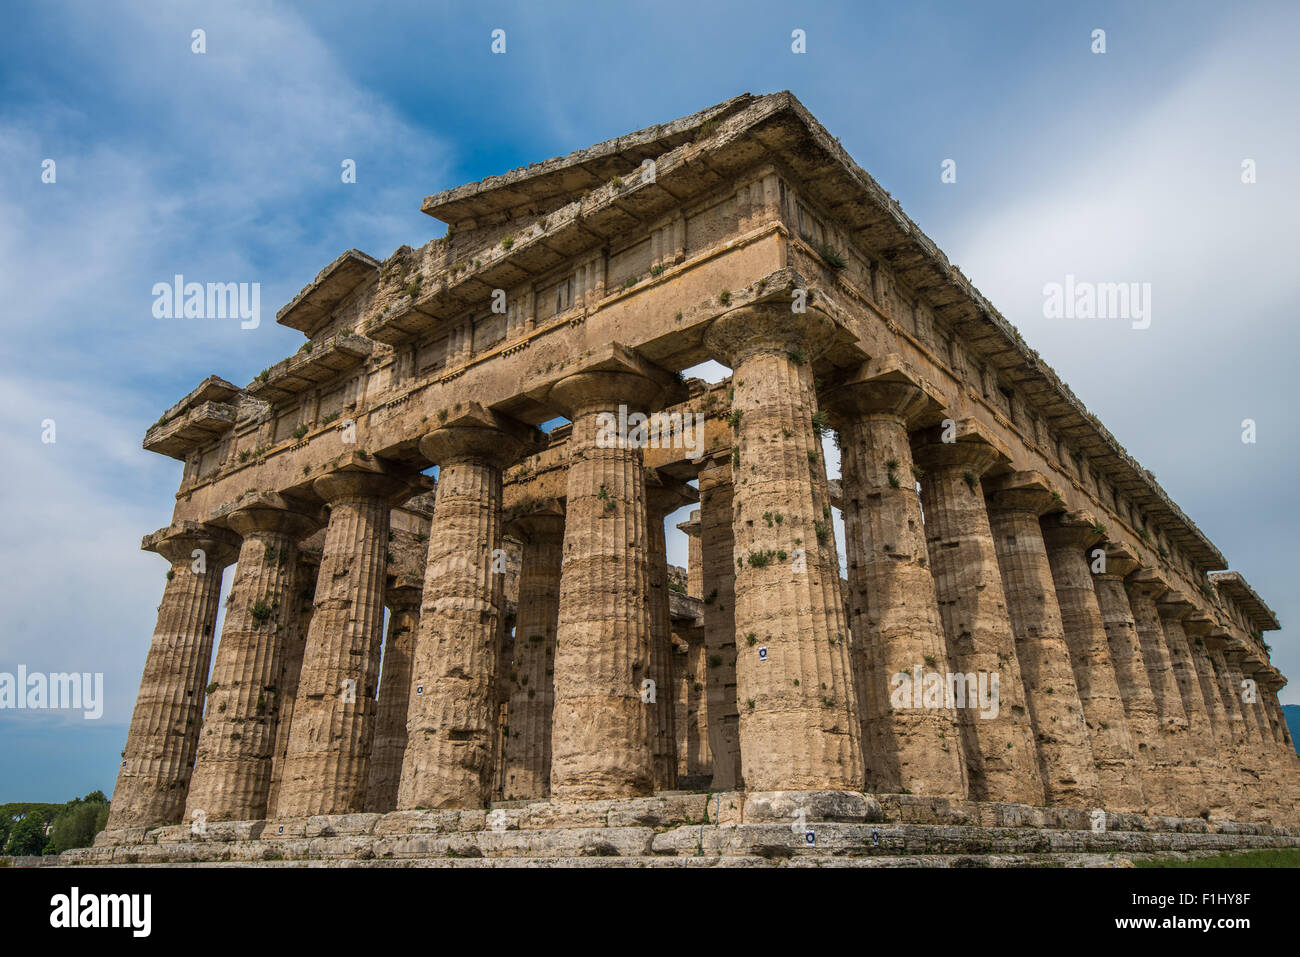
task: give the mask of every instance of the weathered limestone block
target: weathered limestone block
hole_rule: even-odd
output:
[[[651,619],[650,678],[654,683],[654,701],[645,701],[648,691],[641,696],[652,712],[652,754],[654,765],[654,790],[659,791],[675,790],[677,786],[677,742],[674,692],[672,631],[670,618],[666,540],[664,525],[667,515],[695,499],[696,492],[686,485],[648,469],[646,473],[647,517],[647,558]]]
[[[1041,515],[1059,506],[1042,476],[1033,472],[1015,472],[985,484],[990,521],[1030,714],[1036,736],[1041,771],[1047,802],[1076,807],[1096,805],[1100,798],[1092,751],[1055,592],[1055,586],[1039,521]]]
[[[314,492],[328,503],[330,512],[278,805],[276,812],[280,817],[354,813],[365,810],[369,763],[375,727],[376,693],[379,679],[388,548],[390,508],[419,489],[408,480],[385,471],[369,459],[355,457],[338,469],[313,481]]]
[[[548,401],[567,413],[572,421],[567,482],[565,531],[554,682],[555,694],[552,740],[551,795],[562,800],[608,798],[648,794],[654,787],[654,766],[651,752],[654,706],[643,700],[643,682],[650,678],[652,630],[648,560],[648,518],[642,447],[610,433],[608,416],[618,420],[619,407],[645,415],[656,411],[677,386],[673,377],[614,346],[593,368],[562,378],[550,391]]]
[[[1120,811],[1139,811],[1146,806],[1132,740],[1094,585],[1092,567],[1103,559],[1104,551],[1096,555],[1086,554],[1104,537],[1094,516],[1084,511],[1055,514],[1041,521],[1067,645],[1092,748],[1102,805]]]
[[[1040,806],[1045,800],[1032,725],[1029,718],[1022,678],[981,482],[983,476],[1001,455],[973,426],[967,426],[952,442],[943,441],[943,428],[913,435],[913,456],[924,473],[921,479],[921,498],[931,571],[953,665],[959,673],[997,676],[997,713],[993,717],[969,706],[960,711],[971,799]]]
[[[384,813],[395,810],[402,766],[408,738],[406,723],[409,709],[411,657],[419,622],[421,588],[407,585],[386,590],[385,602],[390,612],[383,653],[373,741],[369,766],[365,806],[368,811]]]
[[[728,455],[700,470],[698,480],[701,503],[701,573],[704,607],[704,653],[708,744],[712,759],[712,790],[721,792],[742,787],[736,672],[735,578],[736,574],[733,522],[732,456]]]
[[[557,503],[548,510],[514,518],[509,529],[523,540],[523,549],[513,671],[509,703],[509,730],[506,746],[505,800],[517,800],[547,797],[550,786],[551,742],[554,699],[554,667],[564,533],[564,514]]]
[[[1211,645],[1223,647],[1217,660],[1211,651],[1226,708],[1240,716],[1240,723],[1233,722],[1234,732],[1238,733],[1240,742],[1236,751],[1236,770],[1243,783],[1240,803],[1251,820],[1266,820],[1272,815],[1275,796],[1269,763],[1266,758],[1258,724],[1254,719],[1248,699],[1256,692],[1253,682],[1247,684],[1244,673],[1244,644],[1227,630],[1217,629],[1211,633]]]
[[[1225,783],[1232,817],[1242,819],[1248,818],[1243,782],[1238,767],[1240,763],[1233,726],[1228,714],[1228,707],[1223,700],[1207,644],[1209,634],[1216,629],[1217,623],[1208,613],[1197,609],[1183,619],[1182,624],[1191,661],[1206,709],[1215,745],[1216,758],[1223,767]]]
[[[881,369],[873,365],[833,391],[827,403],[841,438],[843,506],[854,645],[868,786],[871,790],[963,798],[969,793],[958,710],[945,703],[920,700],[923,688],[912,687],[915,674],[938,674],[944,687],[953,669],[938,605],[914,474],[908,428],[922,415],[939,407],[923,387],[895,361],[886,360]],[[902,700],[896,698],[900,690],[911,692]],[[900,674],[908,686],[899,689]]]
[[[278,504],[260,500],[232,511],[226,521],[242,539],[211,683],[185,816],[209,821],[250,820],[266,817],[278,719],[282,702],[281,680],[284,653],[295,606],[293,587],[298,542],[314,525],[309,519]]]
[[[417,637],[413,652],[406,745],[397,808],[483,808],[490,795],[498,721],[496,682],[504,606],[504,571],[499,560],[502,541],[502,469],[532,449],[537,436],[519,423],[474,404],[421,439],[421,452],[440,467]]]
[[[1124,581],[1124,577],[1141,567],[1138,559],[1123,546],[1107,542],[1104,567],[1093,576],[1097,600],[1115,671],[1117,684],[1124,706],[1145,800],[1152,814],[1175,815],[1181,807],[1176,795],[1176,784],[1160,727],[1159,717],[1139,638]]]
[[[224,567],[235,558],[239,539],[222,528],[185,521],[146,538],[143,546],[164,556],[171,564],[132,717],[107,825],[110,830],[178,823],[183,815],[200,728],[205,685],[211,661],[213,634]]]
[[[1177,590],[1169,589],[1156,605],[1170,656],[1171,669],[1184,707],[1194,754],[1205,778],[1204,798],[1211,812],[1221,816],[1229,815],[1233,800],[1227,771],[1220,760],[1207,705],[1192,659],[1182,621],[1194,609],[1194,605]]]
[[[811,360],[827,348],[835,336],[835,324],[818,309],[795,314],[786,300],[737,308],[717,318],[706,333],[706,346],[732,366],[735,386],[731,417],[735,438],[733,529],[735,558],[735,634],[741,758],[745,785],[752,790],[860,790],[864,781],[858,708],[849,637],[831,527],[829,498],[820,461]]]
[[[268,813],[273,813],[278,804],[301,672],[314,605],[313,601],[319,569],[319,561],[315,555],[309,555],[303,550],[316,538],[315,534],[300,549],[294,572],[293,595],[293,609],[283,655],[280,681],[280,712],[277,724],[271,781],[267,799]]]
[[[1169,649],[1157,607],[1157,600],[1168,591],[1168,586],[1154,570],[1144,568],[1133,572],[1126,578],[1129,601],[1142,647],[1143,655],[1156,706],[1173,788],[1181,814],[1198,816],[1209,808],[1205,791],[1205,775],[1197,762],[1195,746],[1191,740],[1186,712],[1174,673]]]

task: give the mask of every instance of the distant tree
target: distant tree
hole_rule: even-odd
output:
[[[56,854],[72,848],[87,847],[92,844],[95,836],[105,825],[107,821],[109,806],[106,801],[91,801],[83,800],[71,802],[69,807],[55,818],[44,853]]]
[[[5,850],[8,855],[40,855],[47,841],[45,831],[45,821],[40,814],[30,813],[12,825]]]

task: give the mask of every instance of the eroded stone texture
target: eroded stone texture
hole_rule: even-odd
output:
[[[1146,807],[1132,741],[1094,585],[1092,568],[1105,553],[1085,554],[1102,539],[1104,530],[1097,527],[1096,518],[1088,512],[1057,513],[1043,520],[1042,525],[1066,642],[1091,743],[1099,788],[1107,807],[1122,811],[1136,811]]]
[[[1156,603],[1170,657],[1171,668],[1184,708],[1193,749],[1205,780],[1205,788],[1202,795],[1212,813],[1226,814],[1232,805],[1233,797],[1229,785],[1227,772],[1218,756],[1218,750],[1208,709],[1191,655],[1182,621],[1192,610],[1193,604],[1175,590],[1170,590]]]
[[[1161,733],[1159,717],[1124,579],[1141,565],[1131,551],[1109,542],[1105,550],[1105,564],[1093,575],[1096,596],[1115,671],[1117,684],[1124,706],[1145,800],[1151,813],[1171,815],[1178,813],[1177,785]]]
[[[908,372],[891,363],[882,372],[875,369],[835,389],[827,404],[840,431],[845,531],[854,643],[868,789],[890,793],[902,792],[961,798],[967,795],[966,765],[962,752],[963,731],[954,706],[924,700],[914,682],[917,674],[938,674],[945,685],[952,668],[936,596],[909,441],[909,427],[919,416],[936,405]],[[909,685],[899,690],[899,675]]]
[[[677,528],[688,536],[688,568],[687,593],[692,597],[703,598],[704,594],[703,585],[700,508],[691,511],[689,521],[678,523]]]
[[[211,821],[259,819],[266,816],[282,690],[278,685],[295,605],[293,584],[298,542],[312,527],[308,519],[279,505],[254,503],[231,512],[227,522],[242,540],[213,671],[192,781],[186,805],[186,817]]]
[[[1040,516],[1058,506],[1050,489],[1039,474],[1019,472],[985,484],[990,521],[1030,714],[1036,735],[1040,768],[1048,803],[1075,806],[1095,805],[1099,798],[1094,759],[1066,642],[1052,574],[1039,522]]]
[[[1044,792],[1022,679],[982,488],[982,476],[1000,457],[996,449],[971,428],[945,442],[943,427],[913,436],[913,456],[922,470],[921,498],[929,558],[939,607],[954,667],[962,674],[997,676],[997,714],[991,717],[970,706],[959,711],[971,799],[1036,805],[1044,803]]]
[[[554,667],[565,517],[557,504],[548,512],[538,512],[515,519],[510,526],[523,540],[513,672],[509,703],[509,730],[506,745],[505,800],[547,797],[550,786],[551,742],[554,699]]]
[[[673,636],[677,663],[674,672],[676,686],[678,777],[712,775],[712,757],[709,745],[709,733],[707,687],[707,654],[702,623],[686,627],[678,626]]]
[[[1205,782],[1204,774],[1197,764],[1184,704],[1175,678],[1171,658],[1156,603],[1169,588],[1153,570],[1143,568],[1132,572],[1126,579],[1130,607],[1133,614],[1156,707],[1173,790],[1182,813],[1197,817],[1208,805],[1202,793]]]
[[[412,651],[419,624],[421,589],[409,586],[389,588],[385,597],[389,618],[383,652],[374,731],[368,774],[365,811],[382,812],[395,811],[404,753],[406,749]]]
[[[413,652],[407,729],[409,736],[399,789],[398,809],[484,807],[491,791],[499,715],[495,686],[502,628],[504,581],[501,502],[502,468],[522,456],[534,437],[519,424],[471,404],[470,409],[424,437],[420,449],[440,467],[416,643]]]
[[[654,790],[659,791],[675,790],[677,786],[677,756],[676,711],[673,696],[674,682],[671,620],[670,616],[666,540],[664,525],[667,515],[693,500],[696,494],[687,486],[647,469],[647,557],[651,618],[650,678],[654,683],[654,702],[647,701],[649,688],[642,694],[643,701],[652,711],[652,753],[654,765]]]
[[[319,552],[308,554],[304,546],[300,550],[294,574],[293,592],[293,609],[283,655],[280,681],[280,713],[278,718],[271,780],[267,801],[268,813],[274,813],[279,799],[301,672],[314,604],[315,589],[319,570]],[[315,534],[307,542],[315,541]]]
[[[620,405],[643,414],[656,410],[668,389],[665,382],[617,356],[608,367],[577,373],[559,381],[549,397],[572,418],[567,486],[565,533],[557,637],[550,793],[560,799],[596,799],[648,794],[654,787],[652,744],[654,706],[642,700],[643,682],[650,678],[652,630],[648,560],[648,519],[642,448],[638,444],[610,439],[601,414],[617,416]]]
[[[704,608],[704,679],[706,688],[708,743],[712,760],[712,791],[727,791],[742,787],[742,781],[736,675],[737,658],[735,612],[736,552],[734,548],[732,462],[729,454],[699,471],[698,483],[701,500],[701,573]]]
[[[223,570],[237,554],[238,539],[223,529],[187,521],[146,538],[144,546],[168,559],[170,567],[131,722],[108,821],[108,828],[147,827],[179,823],[184,810],[199,733]]]
[[[799,314],[781,301],[724,312],[705,334],[710,350],[725,357],[733,369],[734,395],[731,414],[736,446],[733,506],[736,659],[741,761],[746,788],[760,790],[860,789],[864,780],[856,693],[829,508],[825,474],[819,467],[817,410],[810,361],[829,345],[835,329],[829,319],[814,308]]]

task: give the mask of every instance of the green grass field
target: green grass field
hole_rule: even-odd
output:
[[[1135,860],[1135,866],[1139,868],[1300,868],[1300,848],[1258,849],[1241,853],[1228,853],[1190,860]]]

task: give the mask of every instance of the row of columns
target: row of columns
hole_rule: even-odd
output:
[[[878,363],[835,386],[825,405],[841,437],[849,594],[842,594],[820,435],[823,425],[809,359],[831,345],[836,327],[823,314],[770,306],[732,310],[709,327],[705,345],[732,365],[734,448],[699,471],[707,738],[715,790],[853,789],[1182,813],[1261,811],[1295,784],[1295,763],[1272,687],[1241,699],[1243,648],[1121,548],[1096,552],[1105,530],[1085,514],[1068,514],[1038,474],[1006,472],[1007,455],[975,427],[944,435],[939,402],[898,363]],[[391,809],[485,807],[503,748],[506,798],[595,799],[673,789],[679,770],[663,519],[685,499],[648,475],[637,444],[601,441],[601,413],[661,407],[675,387],[671,377],[619,353],[552,386],[545,400],[572,419],[565,500],[513,521],[524,550],[511,680],[498,683],[504,637],[502,469],[537,448],[534,431],[475,404],[422,439],[421,450],[440,470],[423,590],[384,591],[389,508],[410,490],[405,480],[357,463],[313,483],[329,512],[324,553],[313,587],[296,548],[313,521],[283,503],[260,501],[231,511],[228,532],[185,526],[158,547],[173,563],[126,750],[112,826],[171,823],[181,816],[240,819]],[[898,705],[898,677],[925,673],[996,678],[996,713],[926,701]],[[222,566],[236,555],[239,561],[200,732],[200,709]],[[201,541],[210,554],[206,576],[186,571],[185,551]],[[391,608],[382,693],[376,703],[384,602]],[[508,695],[509,731],[500,743],[497,718]],[[303,592],[314,595],[310,615],[294,615]]]

